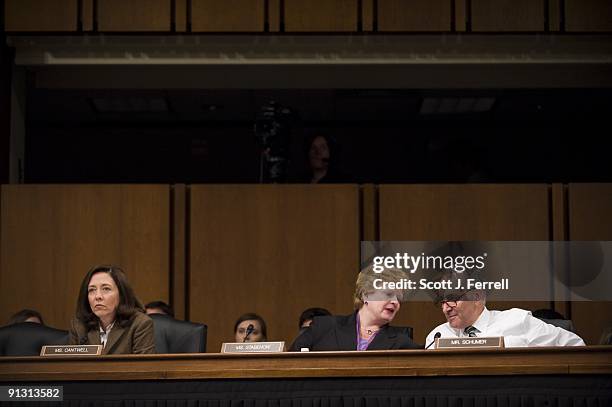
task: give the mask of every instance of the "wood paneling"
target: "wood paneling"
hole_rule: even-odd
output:
[[[208,352],[218,352],[223,341],[233,341],[233,325],[237,317],[246,312],[257,312],[267,321],[269,340],[286,340],[288,347],[298,332],[298,317],[305,308],[319,306],[327,308],[334,313],[350,313],[352,309],[352,294],[359,267],[359,230],[358,187],[354,185],[293,185],[211,186],[195,185],[191,187],[190,221],[190,315],[192,321],[208,323],[209,329]]]
[[[77,0],[5,0],[5,31],[76,31],[77,27]]]
[[[176,0],[175,5],[175,28],[177,32],[186,32],[187,26],[187,0]]]
[[[451,9],[449,0],[378,0],[378,23],[379,31],[449,31],[451,28]]]
[[[383,185],[379,186],[381,240],[548,240],[548,193],[546,185],[484,185],[469,184],[465,185]]]
[[[93,4],[93,0],[83,0],[83,6],[81,15],[83,27],[83,31],[88,32],[93,30],[94,8]]]
[[[226,0],[222,1],[214,0],[192,0],[192,31],[197,32],[213,31],[214,32],[248,32],[246,31],[261,32],[264,28],[264,0]]]
[[[612,184],[569,184],[568,189],[569,213],[569,240],[612,240]],[[612,316],[610,309],[612,302],[576,302],[571,303],[572,318],[578,332],[588,344],[597,344],[604,329],[612,325]]]
[[[172,305],[177,319],[185,319],[187,314],[187,304],[186,300],[187,286],[187,278],[186,274],[187,260],[187,247],[188,243],[187,234],[188,227],[187,210],[187,187],[183,184],[178,184],[172,187],[172,215],[171,222],[172,232],[171,239],[172,248],[171,252],[173,265],[171,278],[173,283],[171,287]]]
[[[552,32],[559,32],[561,25],[561,11],[560,4],[561,0],[549,0],[548,5],[549,3],[549,30]]]
[[[278,32],[280,29],[280,6],[281,0],[269,0],[269,9],[268,13],[269,23],[270,24],[269,28],[271,32]]]
[[[515,375],[540,375],[547,374],[567,377],[578,374],[588,374],[603,375],[612,373],[612,347],[598,347],[544,348],[516,348],[509,350],[442,350],[438,351],[402,350],[363,352],[326,352],[259,354],[123,355],[107,355],[102,358],[82,357],[56,357],[43,360],[37,357],[0,357],[0,381],[5,382],[25,381],[29,382],[44,381],[51,382],[74,381],[173,380],[266,379],[359,377],[404,377],[453,376],[460,380],[462,376],[507,375],[510,382],[519,383]],[[552,386],[554,377],[547,383]]]
[[[362,0],[362,13],[363,31],[372,31],[374,27],[374,0]]]
[[[549,240],[548,188],[544,185],[473,185],[380,185],[379,190],[380,240],[387,241],[416,240],[453,240],[457,241],[488,240]],[[411,325],[415,330],[415,341],[423,343],[427,334],[438,324],[444,322],[444,318],[440,310],[431,303],[409,302],[403,305],[397,320],[398,325]],[[529,309],[548,307],[549,303],[537,302],[514,302],[512,303],[488,303],[489,309],[504,309],[516,306]]]
[[[285,4],[285,30],[288,32],[305,32],[314,31],[330,32],[357,31],[358,9],[358,0],[284,0]]]
[[[508,31],[544,31],[544,17],[545,13],[544,4],[544,0],[471,0],[472,20],[472,31],[484,31],[495,32]]]
[[[98,30],[104,32],[110,32],[117,31],[121,32],[138,31],[170,31],[171,27],[171,0],[102,0],[97,2],[98,8]]]
[[[361,189],[361,215],[362,213],[361,227],[362,231],[361,236],[361,240],[366,241],[374,241],[378,240],[378,191],[376,186],[372,184],[364,184]]]
[[[455,0],[455,27],[456,31],[461,32],[465,32],[467,27],[466,25],[467,21],[466,10],[466,4],[467,0]]]
[[[12,106],[14,90],[13,89],[13,74],[15,55],[15,48],[2,44],[0,47],[0,183],[10,183],[11,177],[18,178],[13,175],[14,171],[11,167],[14,166],[12,158],[11,133],[16,127],[14,121],[18,116],[15,112],[16,106]],[[19,114],[22,118],[23,113]]]
[[[557,241],[564,241],[568,239],[567,213],[568,215],[567,188],[562,184],[553,184],[551,187],[551,210],[552,232],[552,240]],[[554,288],[556,295],[563,295],[564,301],[556,301],[554,305],[556,311],[561,313],[564,317],[569,318],[570,314],[569,292],[566,286],[560,283],[558,279],[554,279]],[[560,261],[563,259],[555,259],[555,261]]]
[[[566,31],[612,31],[612,2],[608,0],[565,0],[565,13]]]
[[[23,308],[33,308],[41,311],[46,322],[52,326],[66,328],[74,312],[80,281],[91,266],[102,263],[118,264],[125,270],[139,298],[144,302],[157,299],[168,301],[169,274],[169,186],[72,185],[68,186],[44,185],[9,185],[2,187],[0,285],[2,292],[0,299],[0,320],[4,321],[14,312]]]

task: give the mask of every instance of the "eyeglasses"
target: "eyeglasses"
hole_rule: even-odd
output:
[[[441,307],[445,304],[449,305],[448,306],[453,308],[457,306],[457,302],[463,300],[467,292],[460,294],[451,294],[446,296],[442,299],[436,301],[436,306]]]

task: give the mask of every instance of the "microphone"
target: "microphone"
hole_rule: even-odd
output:
[[[429,348],[430,346],[434,344],[436,339],[440,338],[442,336],[440,332],[436,332],[434,336],[434,338],[432,342],[425,348],[425,350]]]
[[[252,324],[247,325],[246,334],[244,338],[243,342],[246,342],[249,337],[253,332],[254,330],[254,325]]]

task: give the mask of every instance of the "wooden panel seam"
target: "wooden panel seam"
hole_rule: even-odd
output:
[[[550,186],[550,210],[551,234],[550,239],[553,241],[565,241],[567,232],[566,227],[566,214],[567,208],[564,189],[564,185],[556,183]],[[567,319],[570,312],[570,302],[566,301],[553,301],[553,303],[551,308],[565,316]],[[556,279],[553,279],[554,283],[555,297],[558,297],[558,290],[567,290],[563,284],[556,283]]]
[[[373,0],[363,0],[362,5],[362,27],[363,31],[367,32],[373,30],[374,23],[373,18],[374,17],[373,12]]]
[[[187,20],[186,9],[187,7],[186,0],[176,0],[175,5],[175,12],[174,16],[175,20],[175,28],[177,32],[186,32]]]
[[[548,11],[549,11],[548,17],[549,25],[549,30],[552,32],[556,32],[560,30],[560,7],[559,0],[549,0],[549,7]]]
[[[184,279],[185,283],[184,296],[184,311],[186,320],[190,320],[191,316],[191,237],[191,185],[185,185],[184,202],[184,215],[185,219],[184,238],[184,257],[185,261],[184,268]]]
[[[466,0],[455,0],[455,30],[458,32],[466,32]]]
[[[185,252],[185,234],[186,224],[185,201],[186,189],[184,184],[176,184],[171,189],[171,226],[170,224],[171,237],[170,241],[171,245],[171,290],[170,294],[171,298],[171,303],[175,311],[176,318],[180,319],[184,319],[186,314],[186,307],[185,294],[186,290],[185,267],[186,263]]]
[[[93,30],[93,0],[83,0],[82,8],[81,11],[81,15],[82,29],[85,33]]]
[[[269,28],[270,32],[278,32],[280,29],[280,0],[268,0],[268,16]]]

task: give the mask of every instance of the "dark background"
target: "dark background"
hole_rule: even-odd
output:
[[[253,129],[260,106],[272,100],[297,112],[290,131],[291,146],[289,180],[294,180],[307,169],[305,137],[317,133],[331,135],[340,146],[339,165],[349,181],[364,183],[528,182],[588,182],[611,181],[610,149],[611,145],[609,119],[612,114],[612,89],[602,89],[389,90],[301,89],[267,90],[64,90],[42,89],[29,86],[27,95],[25,183],[258,183],[259,151]],[[420,113],[425,99],[443,100],[481,97],[494,98],[490,110],[468,113]]]

